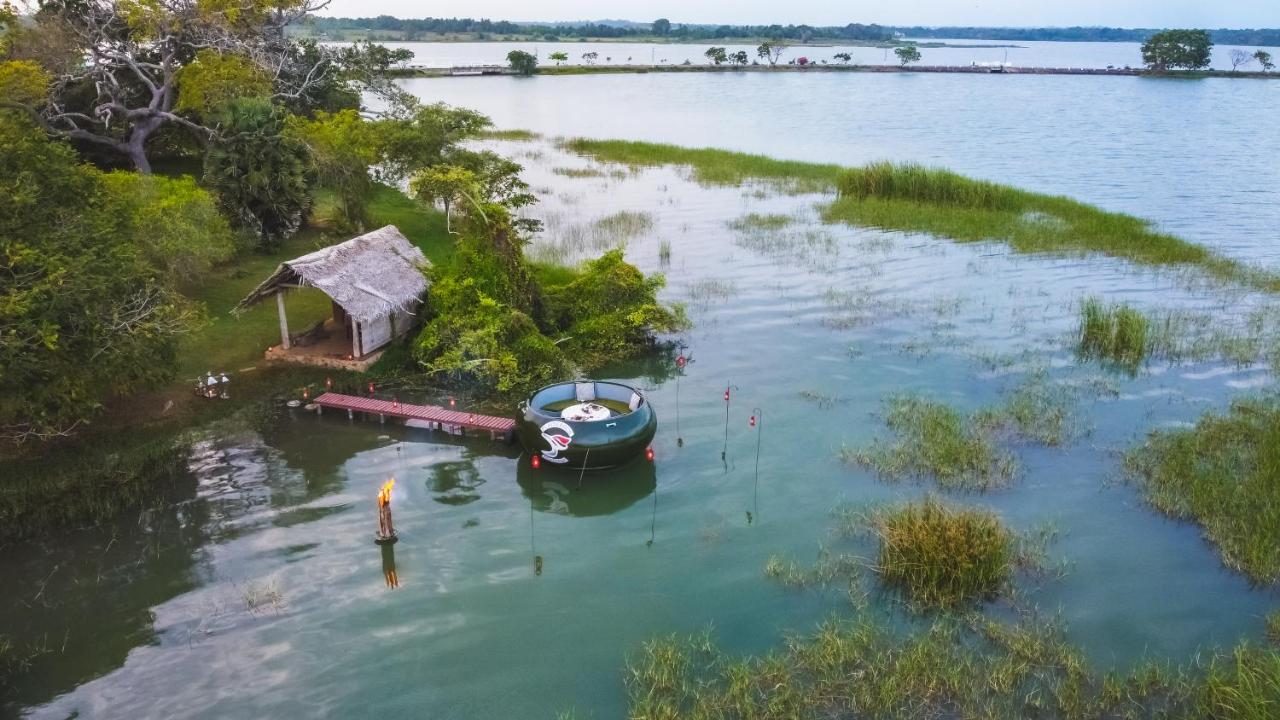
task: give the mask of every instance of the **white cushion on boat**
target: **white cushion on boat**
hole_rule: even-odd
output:
[[[594,401],[596,398],[594,382],[580,382],[575,384],[576,400],[581,403]]]
[[[632,392],[628,406],[633,411],[637,409],[640,405],[642,401],[641,397],[638,393]]]

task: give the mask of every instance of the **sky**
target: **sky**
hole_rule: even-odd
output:
[[[664,16],[677,23],[842,25],[853,22],[904,25],[1039,26],[1097,25],[1119,27],[1187,27],[1228,28],[1280,27],[1280,0],[891,0],[793,0],[784,3],[777,0],[571,0],[394,0],[334,0],[322,15],[353,17],[388,15],[400,17],[468,17],[501,20],[596,20],[605,18],[647,21]]]

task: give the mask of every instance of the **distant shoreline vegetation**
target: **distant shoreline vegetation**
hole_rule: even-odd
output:
[[[1148,266],[1195,268],[1210,277],[1268,292],[1280,292],[1280,277],[1217,254],[1207,248],[1154,229],[1148,221],[1126,214],[1106,211],[1070,198],[1026,191],[1010,186],[969,178],[943,169],[911,164],[877,163],[855,168],[786,160],[710,148],[691,148],[655,143],[577,138],[562,141],[565,148],[601,162],[614,162],[631,166],[688,165],[696,182],[712,185],[739,185],[752,180],[770,183],[783,192],[834,192],[837,198],[822,211],[827,221],[906,232],[922,232],[959,242],[1001,241],[1020,253],[1101,254]]]
[[[465,18],[400,18],[385,16],[356,18],[310,17],[300,29],[315,35],[326,35],[335,40],[351,38],[392,41],[460,40],[493,41],[537,39],[546,41],[617,40],[660,42],[690,42],[770,39],[819,44],[850,41],[855,44],[896,42],[900,38],[999,41],[1128,42],[1143,43],[1162,30],[1157,28],[1070,27],[956,27],[888,26],[854,23],[841,26],[779,25],[726,25],[674,23],[664,19],[648,22],[605,20],[594,22],[518,22]],[[1280,28],[1238,29],[1224,28],[1209,30],[1213,43],[1231,45],[1280,46]]]

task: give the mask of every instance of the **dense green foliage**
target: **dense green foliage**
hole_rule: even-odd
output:
[[[189,177],[172,178],[142,175],[124,171],[116,171],[99,176],[102,190],[116,201],[115,210],[124,222],[130,237],[137,245],[142,255],[170,284],[198,282],[210,268],[231,258],[236,250],[231,229],[211,197]]]
[[[212,204],[188,183],[161,183],[142,188],[122,178],[104,179],[98,171],[79,163],[69,147],[49,141],[36,127],[10,113],[0,113],[0,272],[10,280],[0,287],[0,434],[12,440],[64,433],[87,419],[105,398],[167,378],[171,371],[177,335],[188,327],[187,311],[165,283],[165,275],[210,258],[198,245],[219,228],[198,228],[189,224]],[[134,224],[160,220],[166,224],[157,228]],[[171,210],[179,217],[163,217]]]
[[[910,44],[904,46],[898,47],[894,49],[895,56],[899,59],[900,65],[905,66],[912,63],[921,61],[921,54],[917,46]]]
[[[1150,70],[1158,71],[1173,69],[1200,70],[1209,66],[1214,43],[1209,33],[1204,30],[1167,30],[1152,35],[1141,47],[1142,60]]]
[[[646,278],[637,268],[624,261],[622,251],[615,249],[585,264],[573,282],[546,290],[548,324],[565,337],[562,348],[581,367],[591,369],[609,362],[637,356],[650,349],[654,332],[675,332],[688,325],[681,308],[667,308],[656,302],[656,295],[666,282],[660,274]]]
[[[1127,467],[1140,481],[1147,500],[1157,509],[1173,517],[1193,520],[1203,526],[1206,536],[1218,546],[1225,564],[1262,584],[1280,581],[1280,404],[1273,398],[1237,401],[1225,414],[1205,413],[1193,428],[1153,432],[1144,443],[1127,453]]]
[[[624,262],[620,251],[611,252],[581,268],[568,283],[546,288],[540,286],[523,256],[523,240],[502,207],[489,202],[469,215],[452,261],[434,269],[428,320],[415,343],[415,357],[431,373],[481,392],[513,394],[597,368],[608,362],[636,357],[652,349],[654,333],[680,330],[686,323],[682,311],[661,306],[655,297],[663,282],[661,277],[646,278],[634,267]]]
[[[219,110],[219,121],[223,131],[221,138],[210,145],[204,161],[204,183],[219,196],[224,212],[241,228],[256,237],[258,248],[266,250],[276,247],[299,229],[311,205],[311,159],[307,148],[300,140],[285,132],[286,113],[280,107],[260,98],[247,98],[225,103]]]
[[[879,514],[875,521],[875,532],[879,540],[877,571],[885,583],[901,589],[913,604],[926,607],[955,607],[996,596],[1010,576],[1013,551],[1013,536],[993,513],[977,509],[948,507],[931,496],[922,502],[909,504]]]

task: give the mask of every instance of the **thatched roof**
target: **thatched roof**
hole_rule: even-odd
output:
[[[394,309],[407,310],[422,297],[428,286],[423,270],[430,264],[420,250],[408,241],[396,227],[389,225],[339,244],[324,248],[280,264],[274,273],[238,304],[232,312],[239,312],[278,293],[289,286],[307,286],[319,289],[340,305],[351,316],[362,323],[387,315]]]

